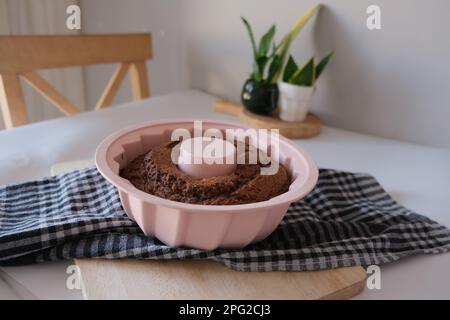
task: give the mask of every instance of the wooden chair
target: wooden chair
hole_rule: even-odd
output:
[[[81,111],[35,71],[35,70],[104,63],[119,63],[96,105],[96,110],[109,106],[112,102],[127,72],[130,71],[133,99],[137,100],[145,98],[150,96],[145,60],[152,58],[152,49],[151,34],[145,34],[101,35],[18,36],[0,36],[0,105],[6,128],[11,128],[28,123],[27,113],[19,77],[24,79],[37,91],[60,110],[67,115],[77,114]]]

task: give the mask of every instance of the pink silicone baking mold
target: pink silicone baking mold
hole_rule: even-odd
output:
[[[288,191],[269,200],[250,204],[232,205],[203,205],[182,203],[161,198],[138,190],[127,180],[119,177],[119,171],[135,158],[159,144],[170,140],[172,131],[178,128],[186,128],[192,132],[194,120],[170,120],[149,122],[123,129],[109,136],[101,142],[96,151],[95,158],[96,165],[100,173],[117,188],[124,210],[131,219],[135,220],[146,235],[154,236],[169,246],[183,246],[207,250],[219,248],[240,248],[263,239],[272,233],[281,222],[291,203],[302,198],[312,190],[318,180],[318,169],[311,157],[302,149],[287,139],[280,136],[280,162],[287,167],[291,175],[292,182]],[[208,120],[202,120],[203,130],[214,128],[221,130],[229,128],[249,128],[236,123]]]

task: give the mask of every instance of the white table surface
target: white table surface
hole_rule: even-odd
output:
[[[36,123],[12,130],[0,131],[0,184],[20,182],[48,175],[53,163],[92,158],[97,145],[105,136],[125,126],[146,121],[168,118],[218,119],[236,121],[233,117],[212,112],[212,103],[216,97],[192,90],[125,104],[100,111]],[[445,225],[450,227],[450,150],[416,145],[359,134],[325,126],[320,136],[306,140],[298,140],[299,144],[310,152],[320,167],[370,173],[376,177],[390,194],[400,203]],[[366,290],[357,298],[366,299],[450,299],[450,254],[411,257],[391,264],[381,266],[381,290]],[[41,299],[81,299],[80,291],[66,289],[66,268],[72,261],[59,262],[17,267],[5,267],[0,269],[0,298],[35,297]]]

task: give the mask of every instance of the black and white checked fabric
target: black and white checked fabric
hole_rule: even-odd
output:
[[[210,259],[218,261],[233,269],[245,271],[314,270],[350,266],[388,263],[409,255],[447,252],[450,247],[450,230],[427,218],[412,212],[396,203],[371,175],[321,169],[318,183],[314,190],[304,199],[291,205],[287,214],[275,232],[263,241],[239,250],[216,250],[210,252],[185,248],[170,248],[154,238],[145,236],[134,222],[127,218],[123,210],[115,188],[100,176],[96,168],[89,168],[54,177],[14,185],[0,186],[0,265],[13,265],[53,260],[85,257],[94,258],[98,257],[114,259],[127,257],[143,259]]]

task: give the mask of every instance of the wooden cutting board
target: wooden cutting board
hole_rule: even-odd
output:
[[[76,263],[80,269],[83,295],[85,299],[310,299],[348,299],[358,294],[365,288],[366,272],[362,267],[351,267],[320,271],[300,272],[240,272],[231,270],[219,263],[211,261],[189,260],[144,260],[128,259],[116,260],[94,259],[75,259]],[[59,174],[92,165],[94,161],[88,160],[55,164],[51,169],[52,175]]]
[[[242,105],[226,100],[218,100],[213,103],[213,110],[217,112],[232,115],[238,117],[241,122],[255,128],[270,129],[279,129],[280,134],[288,138],[297,139],[311,138],[319,134],[321,129],[321,119],[312,113],[308,113],[306,119],[303,121],[290,122],[282,120],[278,117],[277,109],[272,115],[260,115],[247,111]]]

